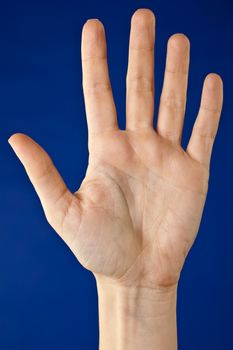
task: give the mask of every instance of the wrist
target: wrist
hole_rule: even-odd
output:
[[[98,294],[99,309],[100,343],[100,350],[110,349],[115,350],[132,349],[136,350],[145,347],[146,349],[173,350],[177,349],[176,338],[176,304],[177,286],[162,288],[128,287],[116,284],[104,278],[96,278]]]

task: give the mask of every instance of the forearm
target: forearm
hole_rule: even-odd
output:
[[[99,350],[140,350],[144,349],[149,350],[177,350],[176,314],[176,296],[177,288],[161,289],[133,288],[120,287],[112,284],[101,282],[97,280],[97,284],[99,305],[99,329],[100,335]]]

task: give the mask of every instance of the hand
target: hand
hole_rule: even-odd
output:
[[[82,51],[83,85],[89,134],[89,163],[85,179],[76,193],[70,193],[49,157],[41,147],[28,137],[22,134],[14,134],[9,141],[14,150],[22,162],[41,200],[48,221],[70,248],[83,266],[92,271],[97,278],[103,278],[122,286],[153,288],[171,287],[176,285],[187,254],[196,236],[199,226],[208,187],[209,165],[213,142],[217,131],[223,96],[221,78],[216,74],[209,74],[205,79],[199,111],[187,149],[181,148],[181,136],[185,109],[190,46],[188,38],[182,34],[176,34],[170,37],[168,42],[165,74],[158,115],[156,131],[153,127],[154,101],[154,34],[155,20],[154,15],[148,10],[138,10],[132,17],[127,78],[126,130],[119,130],[107,68],[105,35],[103,25],[97,20],[89,20],[84,26],[82,36]]]

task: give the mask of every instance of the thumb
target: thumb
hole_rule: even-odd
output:
[[[8,141],[11,146],[23,165],[39,197],[48,220],[57,232],[58,231],[69,206],[72,201],[73,195],[68,189],[48,154],[34,141],[29,137],[23,134],[18,133],[11,136]]]

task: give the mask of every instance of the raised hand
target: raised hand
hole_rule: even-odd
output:
[[[209,74],[204,82],[199,112],[186,151],[181,146],[181,140],[186,100],[190,42],[184,34],[175,34],[169,38],[163,87],[161,95],[156,130],[153,128],[154,108],[154,56],[155,18],[150,10],[138,10],[132,17],[127,78],[126,130],[119,130],[107,67],[105,35],[103,25],[97,20],[89,20],[84,26],[82,36],[82,51],[83,85],[89,134],[89,163],[86,176],[76,194],[69,191],[46,152],[30,138],[22,134],[15,134],[8,140],[23,164],[41,200],[48,221],[70,248],[83,266],[92,271],[97,278],[103,278],[122,286],[153,288],[176,285],[186,256],[197,234],[204,205],[208,186],[210,156],[220,117],[223,95],[221,78],[216,74]]]

